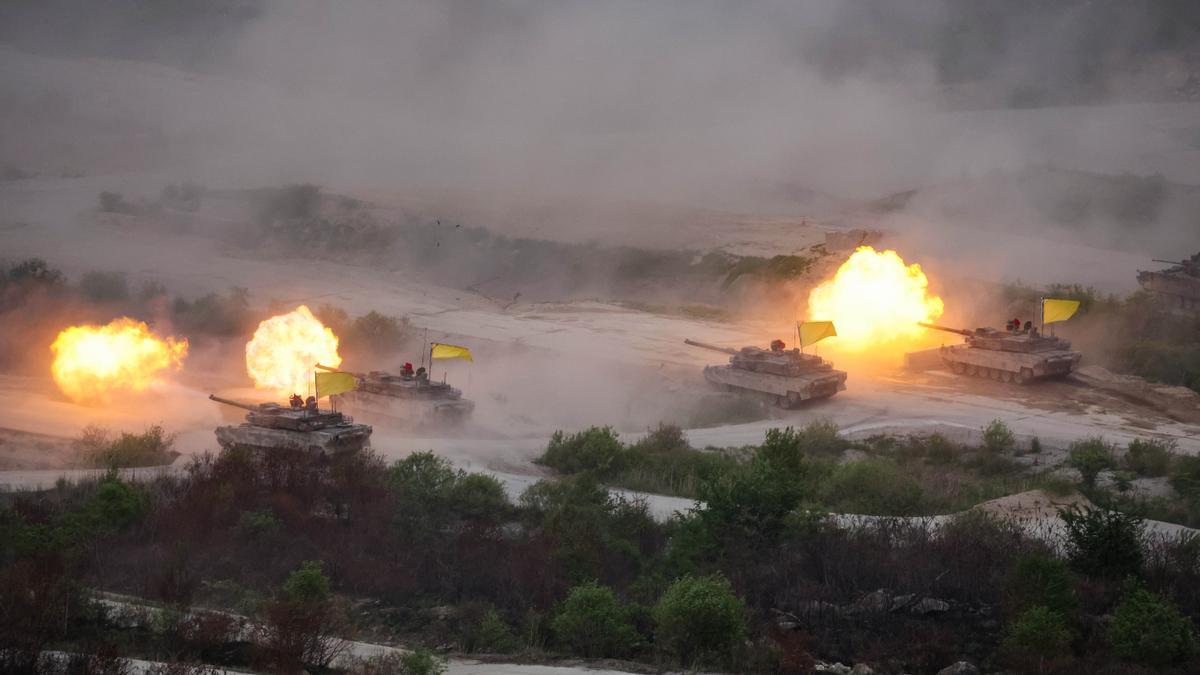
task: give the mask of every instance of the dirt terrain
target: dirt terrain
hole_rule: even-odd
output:
[[[148,236],[145,232],[99,227],[71,246],[63,246],[51,232],[39,236],[0,234],[0,241],[15,255],[50,255],[70,273],[111,266],[131,253],[144,262],[135,274],[200,291],[246,286],[256,298],[298,302],[334,301],[354,312],[379,311],[409,317],[418,330],[428,329],[429,339],[456,339],[498,359],[450,366],[449,378],[479,402],[478,423],[464,438],[391,438],[385,429],[376,435],[375,447],[388,455],[429,447],[455,454],[461,460],[508,470],[533,456],[553,429],[612,423],[624,432],[638,432],[661,420],[671,422],[668,398],[699,389],[698,368],[711,361],[709,353],[682,345],[685,336],[728,345],[765,342],[771,336],[770,325],[747,323],[738,325],[632,311],[600,303],[520,305],[504,310],[467,292],[431,286],[393,272],[322,262],[304,262],[302,275],[293,261],[251,261],[197,236]],[[693,444],[727,446],[757,442],[767,427],[831,418],[849,435],[939,429],[969,436],[993,419],[1002,418],[1023,438],[1037,437],[1049,448],[1061,448],[1077,438],[1099,434],[1118,444],[1147,434],[1175,438],[1181,452],[1200,453],[1200,427],[1176,420],[1149,405],[1073,380],[1020,388],[987,381],[963,380],[941,371],[912,374],[895,369],[875,374],[850,367],[849,389],[833,399],[755,423],[689,431]],[[18,431],[70,438],[88,423],[103,421],[112,427],[137,429],[158,421],[179,433],[178,448],[187,453],[211,448],[211,427],[226,417],[204,398],[212,377],[183,375],[181,384],[140,397],[134,406],[120,404],[104,409],[79,407],[63,399],[48,380],[6,377],[0,383],[0,425]],[[563,404],[548,410],[539,400],[539,391]],[[225,387],[246,386],[246,382],[225,382]]]

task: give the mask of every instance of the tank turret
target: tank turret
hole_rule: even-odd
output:
[[[371,426],[354,423],[353,419],[338,411],[319,409],[313,398],[307,404],[284,406],[274,403],[248,404],[210,394],[210,399],[216,402],[247,410],[246,421],[239,425],[218,427],[215,431],[219,444],[226,448],[238,446],[262,449],[286,447],[319,452],[338,452],[358,450],[366,446],[372,431]]]
[[[845,389],[846,372],[833,369],[832,364],[813,354],[805,354],[795,348],[788,350],[781,341],[775,340],[769,349],[749,346],[738,349],[718,346],[693,340],[685,339],[685,344],[729,355],[728,365],[708,365],[704,370],[705,380],[726,390],[735,390],[765,395],[782,407],[793,407],[806,400],[829,397]]]
[[[1000,330],[989,327],[970,329],[954,328],[921,322],[919,326],[963,336],[966,342],[959,345],[943,346],[939,351],[942,362],[955,373],[1023,384],[1042,378],[1067,376],[1081,358],[1081,353],[1071,350],[1071,343],[1065,339],[1041,334],[1035,327]]]

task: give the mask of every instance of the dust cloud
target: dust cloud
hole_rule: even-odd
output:
[[[1200,248],[1194,217],[1200,198],[1200,69],[1194,59],[1200,16],[1183,2],[1034,3],[877,0],[731,3],[714,0],[503,1],[137,0],[15,0],[0,9],[0,160],[0,234],[10,256],[57,252],[67,273],[116,268],[196,294],[254,282],[256,302],[291,296],[290,270],[230,235],[254,228],[248,211],[219,206],[238,191],[308,182],[382,208],[377,217],[483,227],[513,239],[514,259],[542,241],[648,246],[674,252],[752,249],[764,256],[805,252],[827,231],[862,226],[885,231],[884,245],[923,265],[948,308],[943,324],[994,324],[1007,308],[999,284],[1073,282],[1125,294],[1149,259]],[[642,429],[660,418],[686,415],[667,400],[696,382],[588,354],[605,349],[572,335],[574,342],[553,354],[498,351],[494,364],[461,373],[508,417],[485,422],[504,433],[608,421]],[[478,239],[431,230],[416,256],[444,255],[440,269],[363,256],[351,261],[371,271],[305,270],[306,293],[343,287],[358,305],[434,323],[450,302],[425,286],[452,279],[459,308],[480,299],[547,301],[647,299],[605,280],[568,292],[562,273],[479,286],[494,275]],[[92,218],[100,191],[152,196],[181,179],[206,185],[211,195],[204,210],[110,246]],[[211,365],[208,388],[238,378],[233,339],[193,354],[193,363]],[[683,333],[650,339],[656,362],[695,369],[704,356],[676,356]],[[772,335],[784,320],[730,329],[708,324],[701,339]],[[662,295],[675,304],[708,302],[720,286],[682,286]],[[782,315],[803,313],[786,294],[762,300]],[[545,391],[567,392],[551,409],[539,404]],[[128,234],[134,225],[116,217],[108,226]],[[544,257],[567,257],[561,248],[544,246]],[[466,318],[449,330],[478,329]],[[397,299],[391,283],[410,289]]]

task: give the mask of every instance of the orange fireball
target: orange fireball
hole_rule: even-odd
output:
[[[302,305],[291,312],[269,318],[261,322],[246,348],[246,368],[256,387],[271,390],[281,396],[310,391],[313,381],[315,364],[336,367],[343,361],[338,353],[338,338],[314,316],[306,306]]]
[[[187,353],[188,341],[171,337],[161,338],[152,332],[145,323],[122,316],[104,326],[86,325],[72,326],[60,332],[51,347],[55,356],[52,365],[52,376],[61,390],[77,403],[106,403],[114,393],[143,391],[159,380],[163,371],[179,369]]]
[[[824,282],[810,292],[808,316],[813,320],[832,320],[836,326],[838,348],[847,351],[858,352],[890,346],[908,347],[916,342],[926,330],[916,323],[934,321],[944,312],[942,298],[928,294],[928,279],[918,264],[908,264],[893,250],[877,251],[868,245],[857,249],[838,270],[833,279]]]

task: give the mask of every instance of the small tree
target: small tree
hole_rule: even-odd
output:
[[[1174,458],[1175,443],[1173,439],[1169,441],[1165,441],[1158,439],[1135,439],[1129,443],[1125,463],[1126,467],[1138,475],[1150,477],[1162,476],[1167,474]]]
[[[1063,615],[1045,606],[1037,605],[1022,612],[1007,628],[1004,647],[1015,656],[1032,657],[1042,664],[1045,660],[1064,655],[1068,653],[1072,636],[1071,631]]]
[[[1192,456],[1182,456],[1177,459],[1175,468],[1171,471],[1169,481],[1174,491],[1195,505],[1200,505],[1200,457]]]
[[[258,630],[258,645],[262,658],[274,672],[299,672],[306,668],[324,669],[347,648],[347,643],[335,634],[343,628],[342,613],[331,597],[329,582],[319,561],[307,561],[291,574],[282,586],[277,598],[264,606],[261,626]]]
[[[1122,658],[1152,666],[1162,667],[1182,662],[1196,653],[1196,639],[1191,621],[1166,599],[1156,594],[1129,583],[1124,597],[1113,613],[1113,619],[1107,634],[1107,639],[1114,653]]]
[[[1015,436],[1007,424],[999,419],[994,419],[982,429],[982,438],[984,447],[988,450],[995,453],[999,453],[1011,451],[1015,446]]]
[[[374,354],[387,354],[398,350],[408,333],[409,323],[407,318],[399,318],[382,314],[372,311],[358,317],[350,325],[346,340],[347,344]]]
[[[127,300],[130,296],[128,284],[125,274],[118,272],[91,271],[83,275],[79,282],[79,289],[87,299],[97,302],[118,302]]]
[[[677,425],[660,423],[657,428],[651,430],[631,448],[638,452],[653,454],[661,454],[685,451],[691,448],[686,436],[681,427]]]
[[[536,462],[566,474],[572,474],[584,471],[592,471],[601,477],[611,475],[623,467],[627,459],[626,450],[611,427],[592,427],[574,434],[566,435],[561,431],[557,431],[553,434],[546,451]]]
[[[520,644],[509,626],[500,615],[495,608],[489,605],[484,607],[482,613],[478,615],[465,632],[463,648],[467,652],[504,653],[511,653],[516,651],[520,648]]]
[[[1067,555],[1072,567],[1084,575],[1119,579],[1140,573],[1143,562],[1144,525],[1142,519],[1131,515],[1099,509],[1076,509],[1072,510],[1060,510],[1059,514],[1066,526],[1067,539],[1066,543]]]
[[[747,631],[744,601],[735,594],[728,580],[719,574],[706,577],[686,576],[675,581],[654,607],[652,614],[656,624],[655,638],[660,649],[674,657],[685,667],[702,663],[730,663],[734,649],[744,641]]]
[[[1070,447],[1067,464],[1080,472],[1082,483],[1088,488],[1094,488],[1099,472],[1112,468],[1115,464],[1113,456],[1112,447],[1099,437],[1094,437],[1074,442]]]
[[[572,653],[591,658],[619,658],[627,655],[637,643],[638,635],[630,621],[627,611],[621,605],[611,589],[593,581],[573,587],[550,625],[557,640],[569,648]]]
[[[1039,554],[1024,555],[1018,560],[1007,580],[1007,596],[1012,608],[1018,611],[1025,611],[1035,606],[1043,606],[1065,617],[1071,615],[1079,605],[1071,574],[1066,564],[1057,558]]]

